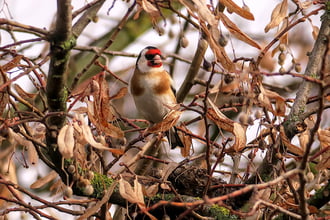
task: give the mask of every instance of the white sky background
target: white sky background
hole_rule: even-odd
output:
[[[56,10],[56,0],[0,0],[0,17],[10,19],[25,24],[48,29],[53,21]],[[77,45],[87,45],[92,39],[96,39],[111,29],[126,12],[127,6],[131,4],[120,0],[116,0],[114,9],[111,10],[109,15],[107,15],[108,8],[112,5],[113,1],[107,1],[104,5],[99,15],[99,21],[96,23],[91,23],[78,40]],[[255,21],[249,21],[238,16],[234,15],[229,15],[238,26],[249,35],[264,35],[264,28],[270,20],[270,16],[272,9],[281,1],[277,0],[244,0],[245,4],[249,7],[255,18]],[[176,43],[176,39],[170,41],[167,34],[171,27],[175,33],[179,33],[180,29],[178,25],[172,27],[169,21],[165,28],[165,33],[162,37],[154,30],[148,32],[140,38],[137,43],[126,48],[125,51],[132,53],[137,53],[146,46],[151,45],[160,46],[165,54],[174,50]],[[28,188],[35,180],[38,175],[42,176],[46,175],[46,170],[43,165],[36,168],[28,169],[20,168],[18,171],[20,182],[24,187]],[[252,47],[233,39],[236,56],[257,57],[258,51]],[[189,45],[186,49],[181,49],[181,56],[191,59],[195,50],[198,38],[198,33],[189,31],[186,36],[189,41]],[[111,61],[109,67],[114,72],[121,70],[123,67],[122,63],[125,63],[125,67],[135,64],[135,58],[117,57]],[[181,64],[175,73],[174,83],[177,89],[184,79],[184,71],[188,68],[186,64]],[[312,41],[312,30],[308,22],[299,25],[305,36],[309,41]],[[27,50],[25,55],[30,56],[37,56],[43,48],[43,44],[38,44]],[[0,46],[5,45],[12,41],[9,35],[0,29]],[[74,11],[82,6],[88,1],[80,0],[72,0]],[[32,35],[16,34],[16,37],[20,40],[34,38]],[[314,25],[319,26],[319,15],[311,17]],[[283,81],[278,81],[277,78],[266,79],[274,84],[283,84]],[[29,87],[26,80],[23,78],[18,81],[24,88]],[[270,41],[277,30],[272,30],[267,34]],[[231,54],[230,38],[227,48],[228,54]],[[250,139],[255,137],[255,128],[251,126],[252,136]],[[234,0],[238,5],[242,6],[242,0]],[[209,51],[206,57],[212,60],[212,56]],[[70,220],[66,214],[65,219]],[[64,219],[63,215],[60,219]],[[10,14],[7,8],[9,8]]]

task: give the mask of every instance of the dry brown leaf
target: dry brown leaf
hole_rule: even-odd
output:
[[[146,186],[144,191],[146,196],[148,197],[152,197],[155,196],[158,192],[159,187],[159,183],[156,183],[150,186]]]
[[[239,7],[236,3],[231,0],[219,0],[219,2],[225,6],[228,10],[237,14],[246,19],[250,20],[254,20],[254,17],[252,13],[244,8]]]
[[[177,130],[179,137],[182,142],[184,146],[185,147],[181,147],[180,150],[182,156],[185,157],[189,156],[190,151],[192,144],[192,139],[190,135],[186,135],[186,133],[190,133],[190,132],[187,127],[183,124],[176,126],[186,132],[183,132],[178,129]]]
[[[110,100],[119,99],[125,96],[128,92],[128,88],[126,87],[122,87],[116,94],[110,97]]]
[[[235,122],[234,125],[233,133],[235,137],[235,142],[233,146],[232,147],[234,151],[239,152],[245,148],[246,144],[246,128],[244,127],[240,124]]]
[[[164,120],[160,122],[155,124],[151,127],[149,127],[146,131],[146,132],[155,133],[163,132],[168,130],[174,126],[177,122],[182,113],[181,111],[171,110],[168,115],[164,118]]]
[[[274,115],[279,116],[285,116],[286,106],[285,99],[277,93],[264,88],[262,85],[259,85],[260,93],[258,96],[258,100],[262,106],[266,108],[267,110],[271,111]],[[275,110],[273,107],[271,101],[274,100],[275,102]]]
[[[190,12],[190,13],[192,16],[195,11],[197,13],[198,17],[201,21],[207,22],[208,24],[212,26],[217,24],[217,22],[214,15],[211,12],[207,6],[205,1],[201,0],[179,0]]]
[[[94,101],[88,101],[87,104],[88,116],[90,120],[99,131],[103,132],[107,135],[116,138],[120,139],[124,138],[124,134],[122,130],[118,127],[109,122],[117,119],[113,113],[115,111],[113,110],[110,102],[109,91],[108,83],[105,79],[104,73],[101,73],[94,77],[95,80],[98,84],[99,90],[93,94],[94,98]]]
[[[267,25],[264,30],[266,33],[271,29],[276,27],[286,18],[288,11],[288,1],[286,0],[284,0],[276,6],[273,11],[271,16],[271,20]]]
[[[217,61],[220,62],[224,69],[225,69],[229,72],[235,72],[235,66],[227,54],[225,50],[218,42],[218,35],[219,29],[218,31],[217,25],[212,26],[209,28],[203,23],[201,23],[201,26],[204,32],[207,36],[207,38],[206,38],[209,44],[209,45],[215,56]]]
[[[0,160],[1,164],[0,171],[1,177],[3,180],[7,180],[17,184],[17,179],[16,166],[13,160],[8,160],[8,158],[2,158],[4,159]],[[13,198],[13,192],[9,190],[7,185],[5,184],[0,184],[0,194],[2,198],[1,200],[0,198],[0,208],[8,208],[9,202],[7,202],[7,199],[9,199]],[[22,197],[22,193],[16,189],[12,188],[18,197],[18,198],[15,199],[23,199]]]
[[[22,55],[18,55],[16,56],[12,59],[12,60],[5,64],[0,67],[1,71],[6,72],[12,69],[17,67],[23,57]]]
[[[237,25],[228,18],[224,13],[221,12],[218,14],[221,20],[224,25],[230,32],[232,34],[237,38],[242,41],[258,49],[262,49],[261,48],[258,43],[257,43],[251,38],[239,29]]]
[[[38,189],[44,186],[52,181],[56,178],[58,177],[58,175],[55,171],[51,171],[50,173],[45,176],[41,178],[40,178],[30,185],[30,188],[33,189]]]
[[[8,130],[9,137],[9,141],[13,144],[18,144],[23,146],[27,148],[27,149],[32,148],[34,148],[34,146],[32,142],[26,139],[21,135],[15,132],[10,128]],[[29,151],[28,149],[29,156],[28,155],[29,161],[29,163],[35,165],[33,164],[37,164],[38,160],[38,156],[35,150],[36,149],[30,149]]]
[[[312,35],[315,41],[317,39],[319,32],[319,27],[318,27],[314,25],[312,25],[312,30],[313,28]]]
[[[321,154],[321,159],[319,163],[316,166],[317,169],[321,170],[330,168],[330,147],[329,149],[330,143],[330,130],[320,129],[317,133],[318,135],[321,147],[321,150],[325,150],[326,151]]]
[[[74,130],[73,126],[67,124],[63,126],[59,132],[57,139],[58,150],[65,159],[70,159],[73,157],[73,153],[75,141],[74,138]]]
[[[35,93],[29,93],[23,90],[18,84],[14,84],[14,86],[13,84],[14,88],[20,97],[24,99],[33,99],[38,95]]]
[[[302,156],[304,153],[303,149],[295,145],[294,146],[285,134],[283,125],[282,127],[281,125],[280,130],[280,136],[283,143],[287,148],[288,151],[292,153],[297,155]]]
[[[159,15],[161,15],[159,11],[152,3],[147,0],[142,0],[141,3],[142,8],[153,18],[151,19],[155,19],[159,17],[161,16]]]
[[[95,140],[91,130],[89,126],[86,123],[83,117],[83,115],[79,114],[77,117],[80,122],[80,124],[76,123],[77,122],[73,123],[73,125],[77,133],[79,134],[78,137],[83,137],[85,141],[86,142],[90,144],[93,147],[100,150],[105,150],[118,155],[122,155],[124,152],[123,150],[119,149],[110,148],[107,146]],[[76,142],[80,142],[84,143],[84,141],[82,142],[81,140]]]
[[[269,72],[273,72],[275,68],[276,64],[276,61],[275,63],[272,57],[274,56],[273,53],[274,51],[274,53],[278,51],[278,47],[276,47],[272,52],[272,53],[267,52],[262,59],[260,63],[260,66],[265,69],[269,71]]]
[[[232,133],[235,137],[235,141],[232,147],[234,151],[238,152],[245,148],[246,144],[246,129],[240,124],[226,117],[217,107],[210,99],[208,99],[208,103],[212,106],[211,107],[207,112],[207,117],[213,121],[214,122],[215,122],[218,127]]]
[[[131,203],[135,204],[144,205],[144,197],[143,193],[142,186],[138,181],[137,178],[135,178],[134,183],[134,187],[131,186],[130,183],[125,180],[121,177],[119,181],[119,192],[122,197]]]

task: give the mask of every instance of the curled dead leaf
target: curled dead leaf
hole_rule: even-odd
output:
[[[207,6],[205,1],[203,0],[179,0],[190,12],[190,14],[193,14],[195,11],[197,14],[199,19],[201,19],[201,21],[205,21],[206,22],[210,25],[212,26],[217,24],[217,22],[214,15],[209,9]]]
[[[6,72],[12,69],[17,67],[18,66],[20,62],[23,57],[23,55],[19,55],[15,56],[12,60],[5,64],[0,67],[1,69],[1,71]]]
[[[184,157],[190,156],[189,155],[192,144],[192,137],[189,135],[186,134],[191,132],[189,130],[184,124],[181,124],[175,127],[177,127],[177,132],[181,141],[182,141],[184,147],[180,148],[181,155]]]
[[[119,99],[125,96],[128,92],[128,88],[127,87],[124,87],[120,88],[118,92],[114,95],[110,97],[111,100],[118,99]]]
[[[154,19],[158,18],[161,15],[159,11],[156,6],[155,6],[150,2],[147,0],[142,0],[141,3],[141,5],[144,10],[145,11]]]
[[[10,128],[8,128],[9,140],[10,142],[14,144],[18,144],[23,146],[27,148],[28,150],[28,154],[29,162],[32,164],[37,164],[38,160],[38,155],[36,151],[32,142],[26,139],[21,135],[15,132]]]
[[[35,93],[29,93],[23,90],[18,84],[14,84],[13,86],[16,91],[21,98],[26,99],[33,99],[38,95]]]
[[[286,0],[284,0],[276,6],[273,10],[271,17],[271,21],[266,26],[264,31],[267,33],[270,29],[277,27],[286,17],[288,12],[288,1]]]
[[[125,178],[121,177],[119,181],[119,192],[122,197],[131,203],[142,205],[144,205],[144,197],[143,193],[142,186],[138,181],[136,177],[134,181],[134,186],[132,187],[130,183],[123,179]]]
[[[216,25],[208,27],[205,24],[201,23],[201,28],[202,26],[203,31],[207,37],[207,41],[216,58],[217,61],[220,62],[223,67],[224,68],[229,72],[235,72],[235,66],[227,54],[224,48],[218,43],[219,35],[218,25]]]
[[[55,171],[51,171],[50,173],[45,176],[41,178],[40,178],[30,185],[30,188],[33,189],[38,189],[44,186],[52,181],[56,178],[58,177],[58,175]]]
[[[317,133],[321,146],[321,150],[325,150],[324,151],[321,155],[321,158],[319,162],[316,166],[317,169],[321,170],[325,169],[329,169],[330,167],[330,130],[328,129],[319,129]]]
[[[245,7],[242,8],[237,5],[236,3],[231,0],[219,0],[219,2],[225,6],[228,10],[237,14],[246,19],[250,20],[254,20],[254,17],[252,13]]]
[[[105,150],[118,155],[121,155],[125,152],[121,149],[116,149],[110,148],[107,146],[95,140],[90,127],[87,125],[83,117],[83,115],[78,115],[77,117],[80,122],[79,124],[77,123],[75,123],[73,124],[77,132],[79,132],[87,143],[88,143],[93,147],[100,150]]]
[[[66,124],[61,129],[58,135],[57,141],[58,147],[58,149],[63,157],[63,158],[68,159],[72,158],[73,156],[73,152],[75,140],[74,141],[73,130],[74,132],[73,126]]]
[[[238,152],[245,148],[246,144],[246,128],[244,127],[240,124],[226,117],[217,107],[210,99],[208,99],[208,103],[212,106],[211,107],[207,112],[207,117],[211,120],[220,128],[232,133],[235,137],[235,141],[232,147],[234,151]]]
[[[277,93],[273,91],[269,90],[265,88],[261,85],[259,85],[260,92],[258,96],[258,100],[262,106],[266,108],[267,110],[271,111],[274,115],[279,116],[285,116],[286,107],[285,98],[284,98]],[[275,110],[273,107],[271,102],[272,100],[275,101]]]
[[[261,49],[260,45],[257,43],[251,38],[239,29],[237,25],[228,18],[224,13],[220,12],[218,15],[220,18],[222,22],[225,26],[230,32],[232,34],[237,38],[242,41],[258,49]]]
[[[145,188],[145,195],[148,197],[152,197],[156,195],[158,191],[159,187],[159,183],[156,183],[152,185]]]
[[[294,154],[301,156],[305,153],[304,152],[302,148],[292,144],[288,137],[285,135],[284,128],[282,125],[280,128],[280,136],[283,143],[287,148],[288,151]]]
[[[174,126],[177,122],[182,113],[181,111],[173,110],[168,113],[168,114],[164,119],[164,120],[160,122],[155,124],[151,127],[149,127],[146,131],[146,132],[155,133],[163,132],[168,130]]]

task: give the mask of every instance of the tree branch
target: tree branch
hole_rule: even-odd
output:
[[[292,108],[290,113],[286,119],[286,121],[284,124],[285,132],[288,138],[292,139],[294,135],[298,133],[297,127],[302,124],[305,118],[302,117],[306,111],[306,106],[311,90],[316,83],[310,81],[304,80],[300,86],[298,91],[296,95],[295,101]],[[327,50],[328,43],[330,32],[330,21],[329,16],[323,16],[323,20],[320,29],[319,34],[317,38],[310,56],[308,64],[305,71],[305,75],[309,77],[318,78],[320,77],[320,72],[325,54]]]
[[[47,85],[46,87],[49,112],[55,112],[61,114],[55,114],[49,117],[47,121],[47,134],[46,138],[47,142],[49,155],[57,168],[59,173],[62,177],[66,176],[61,169],[62,162],[61,158],[62,158],[57,148],[57,135],[59,130],[62,126],[66,118],[64,112],[66,112],[66,106],[67,92],[65,88],[65,73],[67,73],[70,54],[70,52],[75,43],[72,37],[71,28],[72,21],[71,4],[71,0],[57,0],[57,18],[54,33],[51,38],[51,57],[48,76]]]

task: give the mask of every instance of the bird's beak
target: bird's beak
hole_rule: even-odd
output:
[[[161,55],[158,55],[158,54],[154,56],[153,61],[154,64],[161,64],[162,63],[162,59]]]

